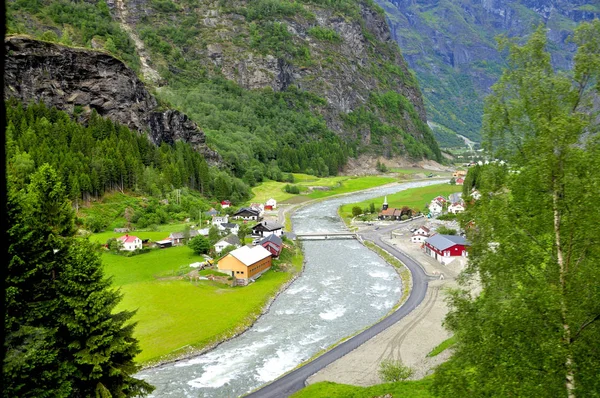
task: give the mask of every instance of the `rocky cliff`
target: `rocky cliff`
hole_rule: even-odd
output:
[[[499,78],[505,59],[497,50],[495,37],[501,34],[523,40],[542,22],[547,27],[553,64],[558,68],[567,69],[571,67],[575,46],[567,40],[579,22],[600,17],[600,6],[597,0],[452,0],[419,0],[415,1],[395,0],[376,0],[386,11],[393,36],[403,50],[404,57],[415,71],[426,100],[428,114],[431,120],[478,142],[481,120],[483,99],[489,92],[490,86]]]
[[[140,37],[150,58],[151,66],[160,73],[163,86],[170,87],[173,81],[192,75],[201,69],[210,76],[221,76],[248,90],[258,90],[269,88],[275,91],[284,91],[291,87],[324,99],[325,104],[311,109],[324,118],[328,127],[348,142],[359,142],[359,149],[392,156],[406,153],[406,138],[399,134],[374,142],[371,128],[352,126],[345,122],[346,115],[365,108],[383,123],[391,125],[428,146],[430,156],[435,157],[439,150],[426,125],[426,113],[421,93],[415,80],[392,37],[383,12],[370,1],[357,2],[343,1],[343,8],[314,4],[320,2],[272,0],[215,2],[208,0],[200,0],[195,3],[165,0],[159,8],[155,2],[143,0],[121,0],[108,3],[115,18],[119,18]],[[381,107],[373,102],[373,96],[393,91],[407,100],[408,107],[398,110],[400,117],[389,118]]]
[[[133,71],[116,58],[99,51],[73,48],[23,37],[9,37],[5,39],[6,55],[4,77],[4,92],[5,98],[15,97],[23,102],[40,101],[79,116],[80,121],[85,122],[86,117],[93,108],[98,114],[127,126],[131,129],[146,133],[153,143],[158,145],[163,142],[172,143],[177,140],[183,140],[190,143],[212,163],[218,162],[218,155],[206,146],[204,133],[186,115],[174,110],[161,110],[155,98],[149,92]]]

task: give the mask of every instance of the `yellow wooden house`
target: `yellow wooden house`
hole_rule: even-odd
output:
[[[253,247],[245,246],[232,251],[218,261],[217,267],[220,271],[233,277],[236,285],[246,285],[251,279],[255,279],[271,267],[271,252],[259,245]]]

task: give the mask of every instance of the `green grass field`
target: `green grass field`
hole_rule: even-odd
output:
[[[173,224],[166,224],[157,226],[157,231],[141,230],[137,230],[129,232],[130,235],[134,235],[143,240],[148,239],[151,241],[161,240],[169,236],[170,232],[182,232],[186,225],[195,225],[192,223],[175,223]],[[110,238],[116,238],[124,235],[124,233],[116,233],[111,230],[110,230],[90,235],[90,241],[98,242],[104,244]]]
[[[447,196],[452,193],[461,192],[462,186],[453,185],[447,184],[439,184],[416,188],[406,190],[387,196],[388,204],[390,208],[401,208],[405,206],[422,211],[426,205],[434,198],[439,195]],[[377,213],[381,208],[385,197],[384,196],[357,203],[347,204],[340,207],[339,213],[347,224],[352,218],[352,207],[357,206],[362,208],[369,207],[369,203],[374,203]]]
[[[293,262],[293,272],[282,272],[268,271],[254,283],[244,287],[232,287],[212,281],[190,281],[176,276],[190,270],[187,266],[192,262],[201,261],[201,257],[196,255],[185,245],[172,248],[157,250],[131,257],[127,257],[106,253],[102,255],[106,275],[112,277],[113,286],[118,287],[123,294],[123,299],[116,310],[138,310],[132,321],[137,322],[135,334],[143,351],[136,358],[138,363],[149,364],[175,357],[191,349],[204,347],[231,336],[248,326],[259,316],[263,306],[295,272],[299,272],[302,266],[302,253],[298,250],[295,255],[289,254],[281,261]]]
[[[387,184],[397,181],[391,177],[372,176],[362,177],[353,177],[343,176],[320,178],[303,174],[294,174],[295,182],[291,183],[272,181],[265,181],[253,188],[254,197],[251,201],[257,201],[264,202],[270,198],[273,198],[279,202],[286,202],[297,203],[296,198],[302,198],[302,201],[321,198],[343,193],[346,193]],[[303,193],[299,195],[285,193],[284,188],[287,184],[293,185],[297,185]],[[329,187],[330,189],[325,191],[315,190],[309,193],[307,188],[312,186]]]
[[[432,381],[430,377],[425,379],[414,381],[408,381],[392,383],[388,383],[367,387],[360,387],[329,382],[323,382],[312,384],[290,396],[292,398],[357,398],[388,397],[388,395],[395,398],[431,398],[435,396],[430,392],[430,388]]]

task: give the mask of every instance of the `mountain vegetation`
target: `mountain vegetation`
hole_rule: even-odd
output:
[[[158,148],[145,137],[132,132],[126,127],[98,116],[92,113],[87,126],[83,126],[72,120],[67,113],[35,103],[25,107],[16,101],[10,101],[6,103],[7,116],[6,139],[7,169],[15,178],[15,184],[23,188],[28,182],[32,173],[43,164],[48,163],[58,172],[70,199],[76,202],[100,198],[106,191],[134,191],[160,197],[174,189],[186,187],[200,192],[206,196],[221,199],[230,199],[240,203],[250,197],[249,186],[242,181],[214,168],[209,168],[203,157],[184,142],[177,142],[172,146],[164,143]]]
[[[487,147],[495,156],[509,160],[510,168],[494,164],[477,169],[477,177],[471,180],[482,196],[468,211],[465,219],[475,224],[466,234],[473,244],[462,288],[452,295],[452,309],[445,322],[457,337],[453,357],[437,369],[433,389],[440,397],[475,396],[597,397],[600,390],[600,381],[597,376],[600,360],[597,341],[600,337],[600,269],[597,265],[600,258],[598,220],[600,216],[597,198],[600,193],[600,145],[597,112],[592,111],[591,98],[600,92],[600,20],[577,27],[574,42],[578,47],[572,75],[554,71],[543,26],[539,27],[526,44],[521,46],[509,40],[501,41],[509,53],[509,64],[486,103],[484,122],[484,135]],[[475,283],[481,284],[482,290],[477,296],[468,288]]]
[[[68,397],[131,397],[145,395],[154,389],[149,384],[131,376],[139,369],[133,360],[141,350],[133,334],[132,311],[114,311],[121,299],[119,292],[110,289],[111,281],[105,277],[99,255],[89,241],[75,238],[74,213],[60,177],[52,167],[47,164],[31,175],[29,183],[23,186],[8,176],[8,229],[7,234],[8,262],[5,268],[5,301],[2,380],[3,396]]]
[[[404,57],[415,72],[423,93],[429,119],[451,131],[467,137],[473,141],[480,142],[484,97],[491,93],[490,87],[497,81],[506,65],[505,54],[497,50],[495,38],[499,35],[520,39],[528,37],[541,22],[548,29],[549,48],[553,66],[562,70],[571,70],[576,46],[570,39],[577,24],[600,17],[600,7],[596,0],[531,0],[527,1],[509,0],[482,1],[454,0],[422,0],[414,2],[395,0],[377,0],[378,4],[385,9],[393,36],[400,46]],[[457,145],[456,141],[449,141],[443,129],[434,129],[435,136],[443,147]]]
[[[25,33],[41,39],[74,46],[90,47],[109,52],[143,75],[145,70],[152,69],[158,78],[145,75],[146,81],[156,88],[155,95],[167,106],[174,106],[188,114],[206,132],[208,144],[217,150],[236,177],[242,178],[251,185],[271,170],[286,172],[305,172],[321,176],[335,175],[343,168],[348,157],[363,154],[376,156],[441,159],[439,148],[426,122],[422,100],[415,78],[407,68],[396,44],[392,41],[381,9],[372,2],[263,0],[222,2],[196,1],[150,1],[107,3],[102,0],[82,3],[60,0],[51,4],[27,0],[19,0],[7,3],[7,27],[9,33]]]

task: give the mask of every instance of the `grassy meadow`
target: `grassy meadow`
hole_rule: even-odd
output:
[[[392,397],[397,398],[401,397],[420,398],[429,398],[434,396],[430,391],[432,380],[430,377],[421,380],[413,381],[406,381],[381,384],[368,387],[361,387],[329,382],[321,382],[310,385],[290,396],[290,398],[360,398],[383,397]]]
[[[264,202],[270,198],[273,198],[279,202],[288,203],[297,203],[309,200],[322,198],[344,193],[376,187],[397,181],[394,177],[374,176],[359,177],[341,176],[320,178],[304,174],[294,174],[294,183],[280,182],[268,180],[263,182],[252,189],[254,196],[253,201],[257,201]],[[285,192],[284,188],[287,184],[299,186],[300,194],[293,194]],[[310,191],[308,187],[325,187],[330,188],[327,190],[314,190]]]
[[[123,299],[116,310],[137,310],[133,320],[136,324],[135,335],[139,340],[142,351],[135,360],[146,365],[173,358],[194,349],[202,348],[231,336],[247,327],[259,316],[264,305],[302,266],[302,255],[298,248],[295,254],[288,253],[275,263],[290,263],[294,266],[287,272],[269,270],[254,283],[244,287],[231,287],[225,284],[207,280],[191,281],[181,275],[191,270],[189,264],[203,259],[186,246],[178,246],[129,257],[106,253],[102,255],[106,275],[112,277],[113,286],[121,291]]]
[[[388,204],[390,208],[401,208],[405,206],[422,211],[426,205],[434,198],[439,195],[447,196],[452,193],[462,192],[462,186],[445,184],[438,184],[422,187],[408,189],[394,194],[387,195]],[[340,207],[339,213],[347,224],[352,218],[352,207],[357,206],[362,208],[369,207],[369,203],[374,203],[377,213],[381,209],[385,196],[371,199],[362,202],[347,204]]]

